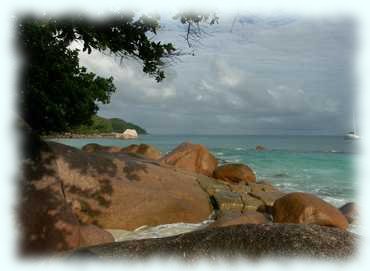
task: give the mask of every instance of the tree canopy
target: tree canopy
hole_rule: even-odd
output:
[[[159,82],[165,78],[163,68],[166,60],[178,53],[172,43],[163,43],[153,39],[159,28],[159,18],[155,16],[145,16],[138,17],[132,12],[118,15],[107,20],[94,20],[81,16],[67,17],[58,19],[48,18],[22,17],[18,23],[19,45],[24,61],[21,74],[20,97],[21,116],[35,131],[43,133],[68,131],[78,126],[91,123],[91,119],[98,111],[98,103],[109,103],[111,95],[116,89],[113,83],[113,78],[103,78],[91,72],[79,64],[79,49],[72,47],[73,42],[81,43],[83,50],[90,54],[93,49],[106,53],[110,53],[123,59],[129,57],[136,59],[142,63],[143,71],[153,77]],[[210,16],[203,15],[197,16],[186,13],[177,15],[182,23],[189,24],[193,22],[198,26],[200,22],[210,20],[213,25],[214,21]]]

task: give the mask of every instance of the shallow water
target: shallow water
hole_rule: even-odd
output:
[[[141,135],[138,139],[132,140],[106,139],[56,139],[55,141],[74,146],[79,148],[88,143],[97,143],[103,145],[111,145],[124,146],[143,143],[152,144],[165,153],[171,150],[184,141],[203,144],[222,162],[235,162],[248,164],[256,173],[258,179],[266,179],[284,191],[303,191],[313,193],[330,202],[338,207],[349,201],[355,201],[356,183],[354,171],[354,161],[357,157],[355,142],[346,140],[338,136],[242,136],[238,135],[232,136],[214,135],[210,136],[188,135]],[[254,147],[259,144],[268,149],[262,152],[257,152]]]

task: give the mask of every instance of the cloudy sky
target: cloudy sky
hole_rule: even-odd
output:
[[[91,71],[103,76],[113,76],[117,91],[112,97],[111,103],[100,107],[99,115],[106,117],[119,117],[138,124],[154,134],[342,134],[352,129],[354,90],[353,62],[355,55],[355,26],[350,20],[335,18],[327,19],[275,16],[238,15],[231,31],[232,22],[234,18],[220,15],[219,25],[202,27],[208,33],[198,42],[193,43],[193,47],[189,48],[183,37],[185,30],[183,25],[171,19],[162,19],[162,29],[157,39],[174,42],[177,48],[192,54],[183,56],[175,63],[166,68],[167,77],[163,82],[157,83],[141,71],[140,63],[129,60],[121,64],[117,59],[95,52],[91,55],[80,54],[81,63]]]

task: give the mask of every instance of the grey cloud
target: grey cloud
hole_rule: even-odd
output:
[[[153,133],[215,133],[256,134],[261,133],[270,134],[312,133],[321,134],[341,134],[352,128],[352,106],[355,92],[353,82],[354,26],[351,21],[343,19],[315,19],[272,17],[241,17],[243,22],[235,25],[230,33],[231,17],[222,21],[222,16],[220,25],[209,28],[210,34],[202,39],[202,44],[195,44],[195,56],[185,55],[176,63],[166,68],[167,78],[159,84],[142,72],[140,64],[130,59],[121,64],[111,56],[105,56],[95,52],[91,55],[80,54],[81,63],[93,71],[105,76],[113,75],[118,91],[113,95],[110,105],[101,105],[100,114],[104,116],[119,117],[140,124]],[[184,27],[179,24],[168,21],[157,39],[174,42],[177,48],[189,51],[182,37]]]

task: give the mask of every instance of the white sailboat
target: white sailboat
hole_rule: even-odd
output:
[[[360,139],[360,137],[356,132],[356,126],[355,117],[353,114],[353,131],[346,134],[345,133],[344,139],[351,140]]]

